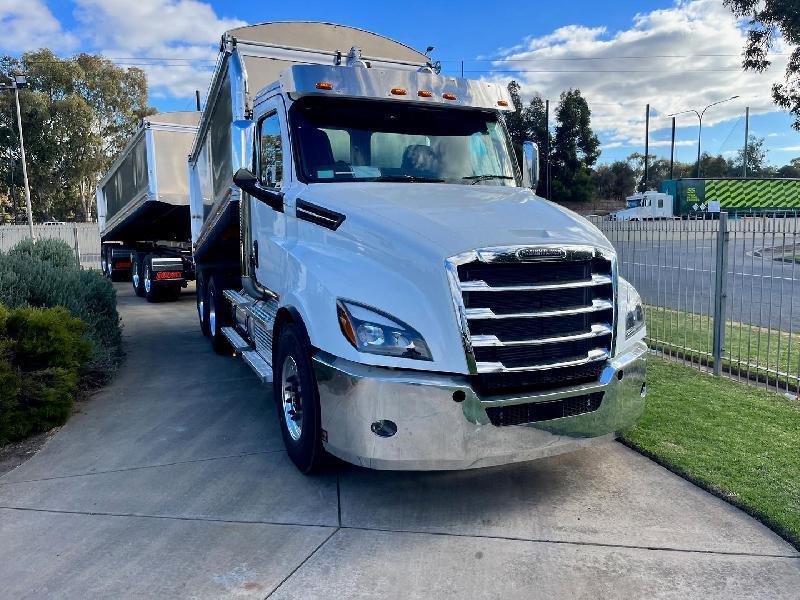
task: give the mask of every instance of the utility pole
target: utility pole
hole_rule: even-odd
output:
[[[545,147],[545,198],[550,200],[550,146],[549,111],[550,104],[549,99],[545,101],[546,124]]]
[[[201,113],[201,100],[200,91],[196,90],[195,94],[196,98],[196,110]]]
[[[675,145],[676,123],[676,118],[672,116],[672,123],[671,146],[670,169],[670,179],[674,179],[674,165]]]
[[[20,149],[27,213],[28,222],[31,240],[35,241],[30,191],[26,162],[20,105],[19,98],[19,89],[27,87],[26,77],[18,75],[13,77],[10,84],[0,84],[0,89],[13,89],[15,97],[16,113],[20,145]]]
[[[742,177],[745,178],[747,177],[747,165],[748,161],[749,139],[749,126],[750,106],[746,107],[745,124],[745,138],[744,145],[743,164],[743,168]]]
[[[729,98],[715,102],[706,106],[702,111],[691,109],[678,112],[667,116],[675,117],[682,114],[693,113],[699,118],[698,140],[696,174],[696,178],[700,179],[701,173],[701,145],[702,123],[703,117],[706,111],[710,108],[717,105],[739,98],[740,96],[736,95]]]
[[[648,184],[649,178],[649,135],[650,113],[650,104],[648,103],[646,107],[646,120],[645,143],[644,172],[644,179],[643,192],[646,192]]]

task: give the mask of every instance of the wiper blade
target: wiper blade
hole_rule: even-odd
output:
[[[461,178],[464,180],[472,180],[471,186],[480,181],[494,179],[502,179],[509,180],[514,179],[514,177],[505,175],[497,174],[485,174],[481,175],[467,176]]]
[[[445,181],[444,179],[416,176],[404,174],[398,175],[382,175],[376,178],[375,181],[380,181],[397,182],[401,181],[406,182],[418,182],[441,183]]]

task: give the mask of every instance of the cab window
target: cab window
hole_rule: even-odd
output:
[[[263,118],[259,123],[258,134],[259,138],[258,175],[261,185],[268,188],[280,188],[283,180],[283,153],[279,119],[277,113],[273,113]]]

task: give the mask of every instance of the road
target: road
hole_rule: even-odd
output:
[[[758,522],[618,443],[531,463],[464,472],[389,473],[342,466],[314,478],[298,474],[284,453],[270,394],[238,359],[214,355],[196,325],[193,296],[186,292],[176,304],[150,305],[131,296],[128,285],[118,284],[127,358],[113,383],[90,399],[35,457],[0,480],[0,597],[5,598],[463,598],[795,598],[800,585],[800,554]]]
[[[612,238],[620,260],[621,274],[633,283],[647,304],[707,315],[713,315],[713,294],[715,283],[716,236],[709,233],[704,235],[694,235],[662,237],[657,235],[640,239],[636,236]],[[727,319],[783,331],[800,332],[800,264],[778,261],[757,251],[764,245],[782,244],[782,236],[775,240],[769,235],[763,237],[759,234],[737,232],[731,239],[729,247],[727,292],[728,296]],[[646,222],[638,226],[648,227]]]

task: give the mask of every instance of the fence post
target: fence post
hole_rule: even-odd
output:
[[[81,268],[80,249],[79,239],[78,232],[78,227],[77,223],[73,224],[74,244],[74,248],[76,260],[78,268]]]
[[[728,227],[728,212],[719,212],[719,225],[717,237],[716,254],[714,302],[713,357],[713,373],[720,376],[722,367],[722,356],[724,352],[724,341],[727,295],[727,278],[729,234]]]

